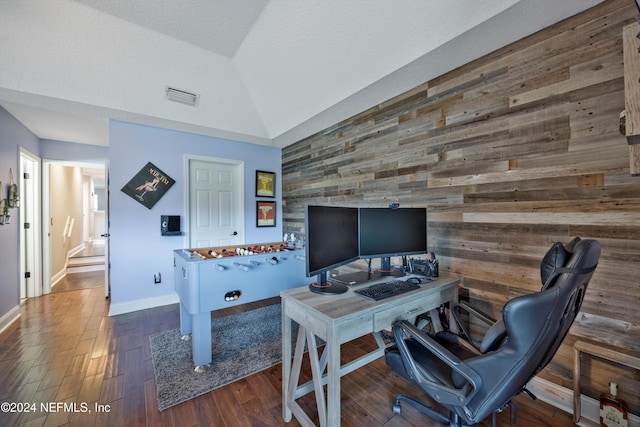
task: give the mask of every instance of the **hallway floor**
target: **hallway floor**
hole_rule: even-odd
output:
[[[89,272],[69,273],[62,279],[55,284],[51,290],[52,293],[63,292],[74,290],[89,289],[99,287],[104,288],[105,272],[103,271],[91,271]]]

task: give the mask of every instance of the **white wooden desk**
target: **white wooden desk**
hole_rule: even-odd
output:
[[[392,325],[395,321],[413,318],[419,314],[431,311],[432,319],[438,319],[437,308],[447,301],[457,302],[459,278],[442,276],[432,282],[421,285],[421,289],[379,301],[372,301],[355,294],[354,290],[374,283],[388,281],[390,277],[383,277],[365,284],[353,286],[346,293],[337,295],[322,295],[311,292],[307,286],[280,292],[282,303],[282,341],[283,345],[282,374],[283,418],[287,423],[295,416],[302,425],[311,426],[313,422],[296,401],[300,397],[314,390],[321,426],[340,426],[340,377],[384,355],[385,343],[379,331]],[[341,344],[368,334],[373,334],[380,348],[345,365],[340,367],[340,348]],[[313,380],[302,385],[298,385],[305,344],[308,348]],[[292,355],[292,320],[300,324],[295,349],[295,355]],[[315,336],[327,342],[322,355],[318,356]],[[326,383],[327,387],[326,402],[323,387]]]

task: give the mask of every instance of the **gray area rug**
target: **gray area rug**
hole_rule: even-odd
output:
[[[161,332],[150,336],[150,342],[157,389],[158,407],[161,411],[227,384],[265,369],[281,362],[281,306],[277,304],[234,315],[212,320],[212,353],[213,362],[211,368],[204,372],[195,373],[192,358],[191,341],[182,341],[179,329]]]

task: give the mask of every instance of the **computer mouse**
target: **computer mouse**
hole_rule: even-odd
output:
[[[414,277],[412,277],[406,280],[408,283],[415,284],[421,284],[422,282],[420,278]]]

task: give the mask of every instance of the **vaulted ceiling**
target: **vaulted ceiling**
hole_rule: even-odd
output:
[[[0,2],[0,104],[40,138],[103,145],[108,145],[108,118],[263,144],[283,147],[479,57],[588,8],[603,0],[220,0],[4,0]],[[167,86],[198,95],[196,106],[169,101],[165,95]]]

